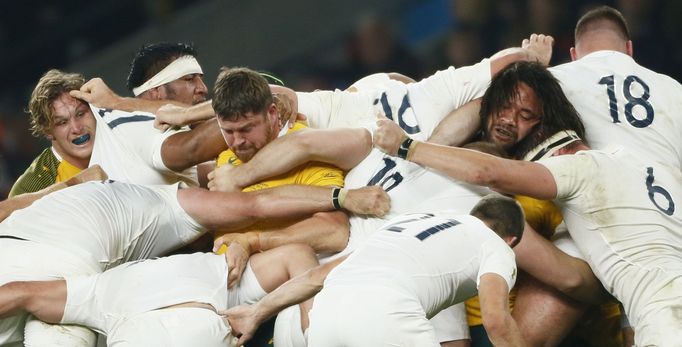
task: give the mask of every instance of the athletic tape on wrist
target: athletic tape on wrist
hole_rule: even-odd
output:
[[[342,209],[345,205],[345,201],[348,191],[347,189],[343,188],[341,188],[339,194],[338,200],[341,207]]]
[[[133,95],[138,96],[146,91],[178,79],[189,74],[204,74],[197,60],[192,55],[187,55],[178,58],[172,62],[159,72],[141,85],[133,89]]]
[[[337,209],[337,210],[342,208],[339,200],[339,196],[341,191],[341,188],[336,187],[338,188],[333,188],[332,193],[332,203],[334,208]]]
[[[407,160],[408,154],[411,146],[414,140],[408,137],[401,144],[396,155],[400,158]]]

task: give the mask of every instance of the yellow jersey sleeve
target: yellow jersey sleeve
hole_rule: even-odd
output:
[[[50,186],[55,183],[65,181],[78,174],[81,170],[64,160],[61,161],[55,156],[50,147],[48,147],[39,155],[13,185],[8,197],[12,197],[26,193],[36,192]]]

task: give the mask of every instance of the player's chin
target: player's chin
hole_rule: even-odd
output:
[[[70,151],[72,156],[83,159],[89,159],[92,154],[93,148],[93,143],[94,142],[90,141],[79,145],[71,145]]]

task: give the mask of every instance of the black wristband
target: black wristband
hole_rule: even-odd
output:
[[[332,193],[332,203],[334,208],[338,210],[342,208],[340,203],[339,200],[339,196],[341,189],[341,188],[336,187],[338,188],[333,188]]]
[[[407,160],[407,156],[411,145],[413,141],[414,140],[408,137],[401,143],[401,144],[396,155],[400,158]]]

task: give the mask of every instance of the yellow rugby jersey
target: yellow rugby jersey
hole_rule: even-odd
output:
[[[284,174],[276,176],[268,180],[254,184],[243,189],[246,192],[253,191],[285,185],[293,184],[319,186],[335,186],[342,187],[344,183],[344,173],[341,169],[329,164],[318,162],[310,162],[295,168]],[[262,230],[276,227],[281,228],[298,221],[298,219],[284,220],[280,219],[276,221],[263,221],[249,227],[248,230]],[[219,155],[217,162],[218,167],[226,164],[237,166],[243,163],[231,150],[226,150]],[[288,129],[287,134],[307,128],[305,124],[297,122],[292,129]],[[225,233],[217,231],[213,233],[215,239]],[[217,253],[222,254],[226,250],[226,246],[222,246]]]
[[[57,169],[57,173],[56,182],[63,182],[73,177],[82,171],[82,170],[68,162],[66,160],[62,160],[59,165]]]
[[[52,151],[51,147],[48,147],[38,156],[21,176],[17,180],[12,187],[8,197],[39,191],[55,183],[65,181],[78,174],[81,170],[65,160],[59,160]]]

